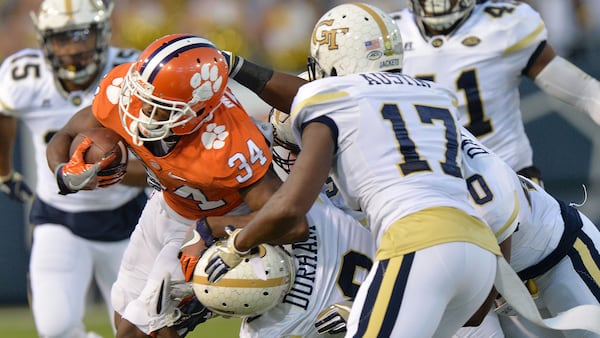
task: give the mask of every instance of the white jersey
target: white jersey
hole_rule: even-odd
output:
[[[295,281],[291,291],[287,294],[282,303],[257,318],[250,318],[243,321],[240,332],[240,337],[319,337],[315,327],[317,315],[329,305],[354,298],[362,281],[366,278],[374,256],[374,244],[371,234],[352,217],[333,205],[325,195],[321,194],[307,214],[307,218],[310,230],[309,240],[291,245],[295,268]]]
[[[92,85],[87,91],[76,91],[66,94],[60,89],[55,81],[52,70],[48,65],[41,50],[31,49],[24,49],[6,58],[0,67],[0,114],[13,116],[21,120],[31,134],[33,142],[37,179],[36,194],[41,200],[58,209],[68,212],[107,210],[122,206],[140,193],[141,189],[119,185],[92,191],[83,190],[78,193],[64,196],[57,194],[59,190],[54,175],[48,167],[46,157],[46,147],[53,134],[62,127],[78,110],[91,104],[96,86]],[[134,60],[138,54],[136,50],[110,48],[105,72],[118,64]]]
[[[492,229],[499,244],[513,234],[522,218],[527,218],[529,207],[518,176],[505,162],[483,145],[471,134],[464,127],[461,131],[461,149],[463,153],[463,171],[472,204],[480,215]]]
[[[563,234],[565,226],[558,201],[539,186],[530,180],[518,175],[496,155],[480,143],[464,129],[462,133],[463,168],[472,203],[481,216],[492,229],[500,243],[512,235],[510,264],[515,271],[519,272],[538,263],[556,249]]]
[[[404,56],[403,73],[420,78],[432,80],[447,87],[455,92],[459,102],[459,122],[510,165],[516,171],[533,165],[532,149],[523,126],[518,87],[530,59],[534,55],[541,42],[547,40],[547,32],[541,17],[528,4],[517,2],[488,1],[477,5],[467,20],[448,36],[434,36],[426,39],[422,34],[411,11],[407,9],[392,14],[401,32],[404,45]]]
[[[331,175],[347,203],[353,210],[363,210],[378,246],[382,236],[391,224],[407,215],[432,207],[449,207],[459,209],[470,215],[477,215],[468,201],[468,193],[461,175],[458,126],[455,119],[454,95],[446,89],[431,82],[416,80],[406,75],[397,73],[363,73],[337,77],[329,77],[307,83],[299,89],[292,106],[292,128],[300,145],[301,125],[308,121],[319,118],[330,126],[338,134]]]

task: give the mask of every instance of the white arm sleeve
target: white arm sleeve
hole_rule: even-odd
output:
[[[560,56],[555,56],[537,76],[534,81],[543,91],[563,101],[576,107],[585,112],[600,126],[600,83],[595,79],[581,70],[576,66]]]

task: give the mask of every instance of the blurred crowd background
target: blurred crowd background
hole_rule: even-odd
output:
[[[260,63],[272,65],[277,69],[296,73],[304,70],[309,49],[309,38],[314,25],[322,13],[334,6],[347,1],[331,0],[115,0],[115,10],[113,16],[113,45],[141,49],[155,39],[169,33],[191,33],[205,36],[222,49],[230,50]],[[542,170],[548,191],[565,201],[580,203],[585,199],[582,184],[587,187],[587,201],[580,209],[599,225],[600,223],[600,128],[585,115],[544,95],[529,80],[522,83],[524,121],[534,149],[535,161]],[[567,58],[596,78],[600,80],[600,0],[528,0],[530,4],[540,12],[546,23],[550,42],[561,55]],[[24,207],[0,195],[0,221],[3,234],[0,238],[0,264],[3,268],[0,274],[0,303],[26,303],[26,277],[30,240]],[[0,60],[25,47],[38,48],[30,13],[38,10],[41,0],[0,0]],[[29,145],[22,143],[16,155],[16,168],[27,175],[32,172]],[[363,0],[389,12],[406,7],[406,0]],[[35,177],[28,177],[28,182],[35,183]]]
[[[310,32],[319,16],[330,8],[346,1],[334,0],[115,0],[115,11],[113,17],[113,43],[119,46],[142,49],[153,40],[167,33],[186,32],[202,35],[215,42],[218,46],[275,66],[276,68],[295,72],[303,70],[306,59]],[[545,20],[549,31],[550,41],[564,56],[581,53],[598,43],[598,34],[600,30],[600,7],[598,0],[528,0],[530,4],[540,11]],[[37,47],[29,13],[39,7],[40,0],[0,0],[0,45],[0,59],[24,47]],[[367,2],[389,11],[406,7],[406,0],[372,0]]]
[[[302,71],[305,65],[309,44],[309,37],[313,27],[320,15],[332,7],[346,1],[318,0],[115,0],[115,10],[113,14],[113,43],[118,46],[142,49],[155,39],[169,33],[192,33],[204,36],[223,49],[230,50],[287,71]],[[0,59],[24,47],[37,47],[29,11],[37,11],[41,0],[0,0],[0,33]],[[401,8],[405,5],[405,0],[391,1],[370,1],[368,2],[390,11]]]

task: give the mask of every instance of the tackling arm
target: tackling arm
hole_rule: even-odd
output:
[[[239,251],[246,251],[261,243],[269,243],[279,238],[295,225],[303,221],[305,216],[317,197],[323,184],[328,176],[333,159],[334,147],[330,129],[322,123],[310,123],[304,129],[302,139],[303,149],[296,161],[294,168],[288,178],[259,211],[255,216],[238,235],[234,244]]]
[[[259,210],[276,191],[281,185],[281,181],[273,170],[268,170],[264,177],[256,183],[248,187],[241,189],[240,193],[252,210]],[[223,238],[228,236],[224,229],[228,225],[232,225],[236,228],[243,228],[256,215],[256,211],[246,215],[226,216],[215,216],[207,217],[206,222],[212,234],[216,238]],[[306,219],[303,219],[292,227],[288,228],[286,232],[280,237],[269,242],[272,245],[292,243],[305,240],[308,235]]]
[[[572,63],[557,55],[550,45],[546,45],[527,74],[544,92],[572,105],[585,112],[600,126],[600,84],[596,79],[584,72]]]
[[[299,87],[306,83],[307,81],[294,75],[275,71],[269,68],[261,66],[234,54],[228,51],[221,51],[228,63],[230,69],[229,76],[242,85],[251,90],[255,93],[268,104],[285,113],[290,113],[293,100],[297,92]]]

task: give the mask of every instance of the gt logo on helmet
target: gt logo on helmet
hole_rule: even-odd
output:
[[[331,20],[325,20],[318,23],[316,28],[314,29],[314,33],[312,39],[314,44],[324,45],[328,45],[328,50],[334,50],[339,48],[336,40],[338,32],[344,34],[350,30],[347,27],[343,28],[336,28],[328,30],[320,30],[320,27],[325,26],[332,26],[334,19]],[[317,38],[317,31],[320,31],[320,38]]]

